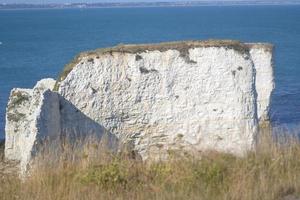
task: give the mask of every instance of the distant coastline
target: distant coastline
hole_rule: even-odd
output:
[[[103,3],[64,3],[58,4],[60,3],[52,4],[8,4],[4,3],[0,4],[0,10],[29,9],[58,9],[75,8],[79,8],[83,9],[88,8],[114,8],[145,7],[180,7],[203,6],[242,6],[265,5],[300,5],[300,0],[289,0],[283,2],[279,0],[270,2],[270,1],[265,0],[249,1],[251,0],[245,1],[225,1],[227,0],[219,1],[215,0],[213,1],[193,1],[171,2],[173,1],[167,2],[139,2],[107,3],[109,2]]]

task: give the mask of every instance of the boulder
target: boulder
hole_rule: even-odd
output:
[[[163,157],[168,150],[200,151],[213,150],[241,155],[255,147],[260,120],[267,123],[271,93],[274,88],[272,58],[272,45],[260,43],[247,44],[236,41],[190,41],[143,45],[124,45],[79,54],[63,71],[56,85],[58,92],[86,115],[102,125],[118,137],[122,141],[133,141],[135,150],[145,159],[152,157]]]
[[[190,152],[217,151],[229,153],[240,156],[254,149],[260,124],[269,124],[269,107],[274,86],[272,59],[272,45],[261,43],[244,43],[228,40],[209,40],[207,41],[189,41],[142,45],[123,45],[79,54],[71,63],[66,66],[54,86],[54,80],[48,79],[40,81],[32,90],[26,89],[16,89],[12,90],[7,109],[6,122],[6,141],[5,154],[8,159],[20,160],[22,172],[26,171],[28,165],[45,140],[58,141],[68,138],[71,143],[83,138],[92,136],[100,139],[107,134],[110,141],[109,149],[117,150],[120,144],[130,143],[132,148],[144,159],[165,159],[170,151]]]

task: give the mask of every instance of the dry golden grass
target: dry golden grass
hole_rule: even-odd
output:
[[[260,199],[264,200],[279,199],[289,196],[299,196],[300,192],[300,144],[295,138],[291,138],[281,144],[274,142],[269,135],[261,138],[256,152],[249,153],[245,158],[239,158],[226,154],[210,152],[198,158],[187,156],[172,156],[167,162],[145,163],[125,155],[109,155],[96,145],[90,145],[82,150],[70,149],[58,157],[53,153],[46,153],[47,156],[39,157],[36,162],[36,166],[31,175],[22,182],[16,177],[8,176],[0,178],[0,199],[38,199],[46,200],[101,199],[185,199],[208,199],[253,200]]]

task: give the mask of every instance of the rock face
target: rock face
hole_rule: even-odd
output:
[[[71,65],[67,66],[57,85],[59,93],[72,103],[85,114],[99,123],[115,134],[123,141],[133,140],[135,148],[144,159],[166,150],[176,148],[201,151],[210,149],[238,154],[242,154],[254,147],[258,126],[258,120],[267,121],[271,93],[274,87],[272,61],[272,46],[268,44],[244,44],[233,41],[195,41],[191,42],[181,42],[152,45],[128,45],[107,49],[103,49],[80,54]]]
[[[13,90],[8,107],[6,136],[9,141],[6,151],[6,156],[11,159],[20,159],[20,148],[25,145],[25,140],[19,137],[24,134],[28,137],[49,136],[57,134],[72,135],[76,138],[81,134],[103,133],[105,128],[122,142],[131,142],[135,150],[141,155],[143,159],[163,157],[167,155],[168,150],[198,151],[213,150],[241,155],[254,148],[259,127],[258,123],[267,123],[270,98],[273,89],[272,46],[268,44],[246,44],[235,41],[189,41],[183,42],[166,43],[151,45],[125,45],[83,53],[76,57],[73,62],[67,65],[56,83],[55,89],[58,93],[47,90],[42,94],[38,110],[33,118],[40,119],[40,123],[35,122],[33,126],[43,128],[27,128],[23,124],[32,118],[27,114],[20,120],[9,119],[10,113],[23,113],[25,108],[33,104],[31,90]],[[26,98],[22,100],[22,105],[14,106],[13,101],[15,92],[26,93]],[[74,115],[74,110],[81,112],[80,116]],[[67,108],[61,105],[71,105]],[[13,129],[20,127],[17,132]]]
[[[272,51],[267,51],[260,45],[255,44],[257,45],[251,45],[250,54],[256,70],[256,82],[255,82],[257,94],[257,110],[258,118],[260,122],[260,124],[268,123],[269,119],[269,112],[268,114],[271,99],[271,95],[274,88],[275,87],[274,82],[273,68],[272,61]]]
[[[38,133],[38,126],[42,107],[44,100],[49,101],[49,100],[44,98],[44,92],[53,87],[56,82],[52,79],[45,79],[40,81],[39,81],[33,89],[22,89],[16,88],[11,91],[10,97],[7,108],[6,115],[6,125],[5,130],[6,134],[5,151],[5,158],[12,160],[17,160],[21,161],[21,167],[24,168],[25,167],[24,163],[27,163],[30,159],[30,153],[34,147],[35,139]],[[55,126],[51,127],[54,131],[57,127],[55,122],[49,121],[49,125],[55,124]],[[50,134],[47,129],[44,134]],[[49,116],[53,115],[52,114],[50,109]]]
[[[87,136],[100,138],[105,134],[110,134],[103,127],[83,114],[73,105],[56,92],[52,92],[55,82],[53,79],[43,79],[37,83],[37,84],[32,90],[28,89],[13,89],[11,93],[9,102],[7,107],[6,122],[6,132],[5,155],[6,159],[20,161],[20,167],[22,173],[26,172],[31,160],[42,148],[43,143],[56,142],[60,143],[62,139],[68,139],[72,140],[85,138]]]

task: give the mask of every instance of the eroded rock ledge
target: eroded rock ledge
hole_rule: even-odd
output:
[[[116,138],[121,143],[130,142],[143,159],[162,157],[167,155],[168,150],[193,151],[199,151],[214,150],[241,155],[254,148],[259,127],[259,123],[267,123],[271,93],[274,87],[272,60],[272,45],[260,43],[244,43],[228,40],[188,41],[143,45],[120,45],[116,47],[96,50],[79,54],[63,71],[54,86],[54,80],[47,79],[39,82],[33,90],[23,89],[13,89],[7,108],[6,135],[6,158],[20,160],[24,171],[37,150],[38,141],[51,137],[55,140],[59,140],[62,135],[79,138],[83,135],[95,135],[101,138],[104,133],[109,133],[109,137]]]

